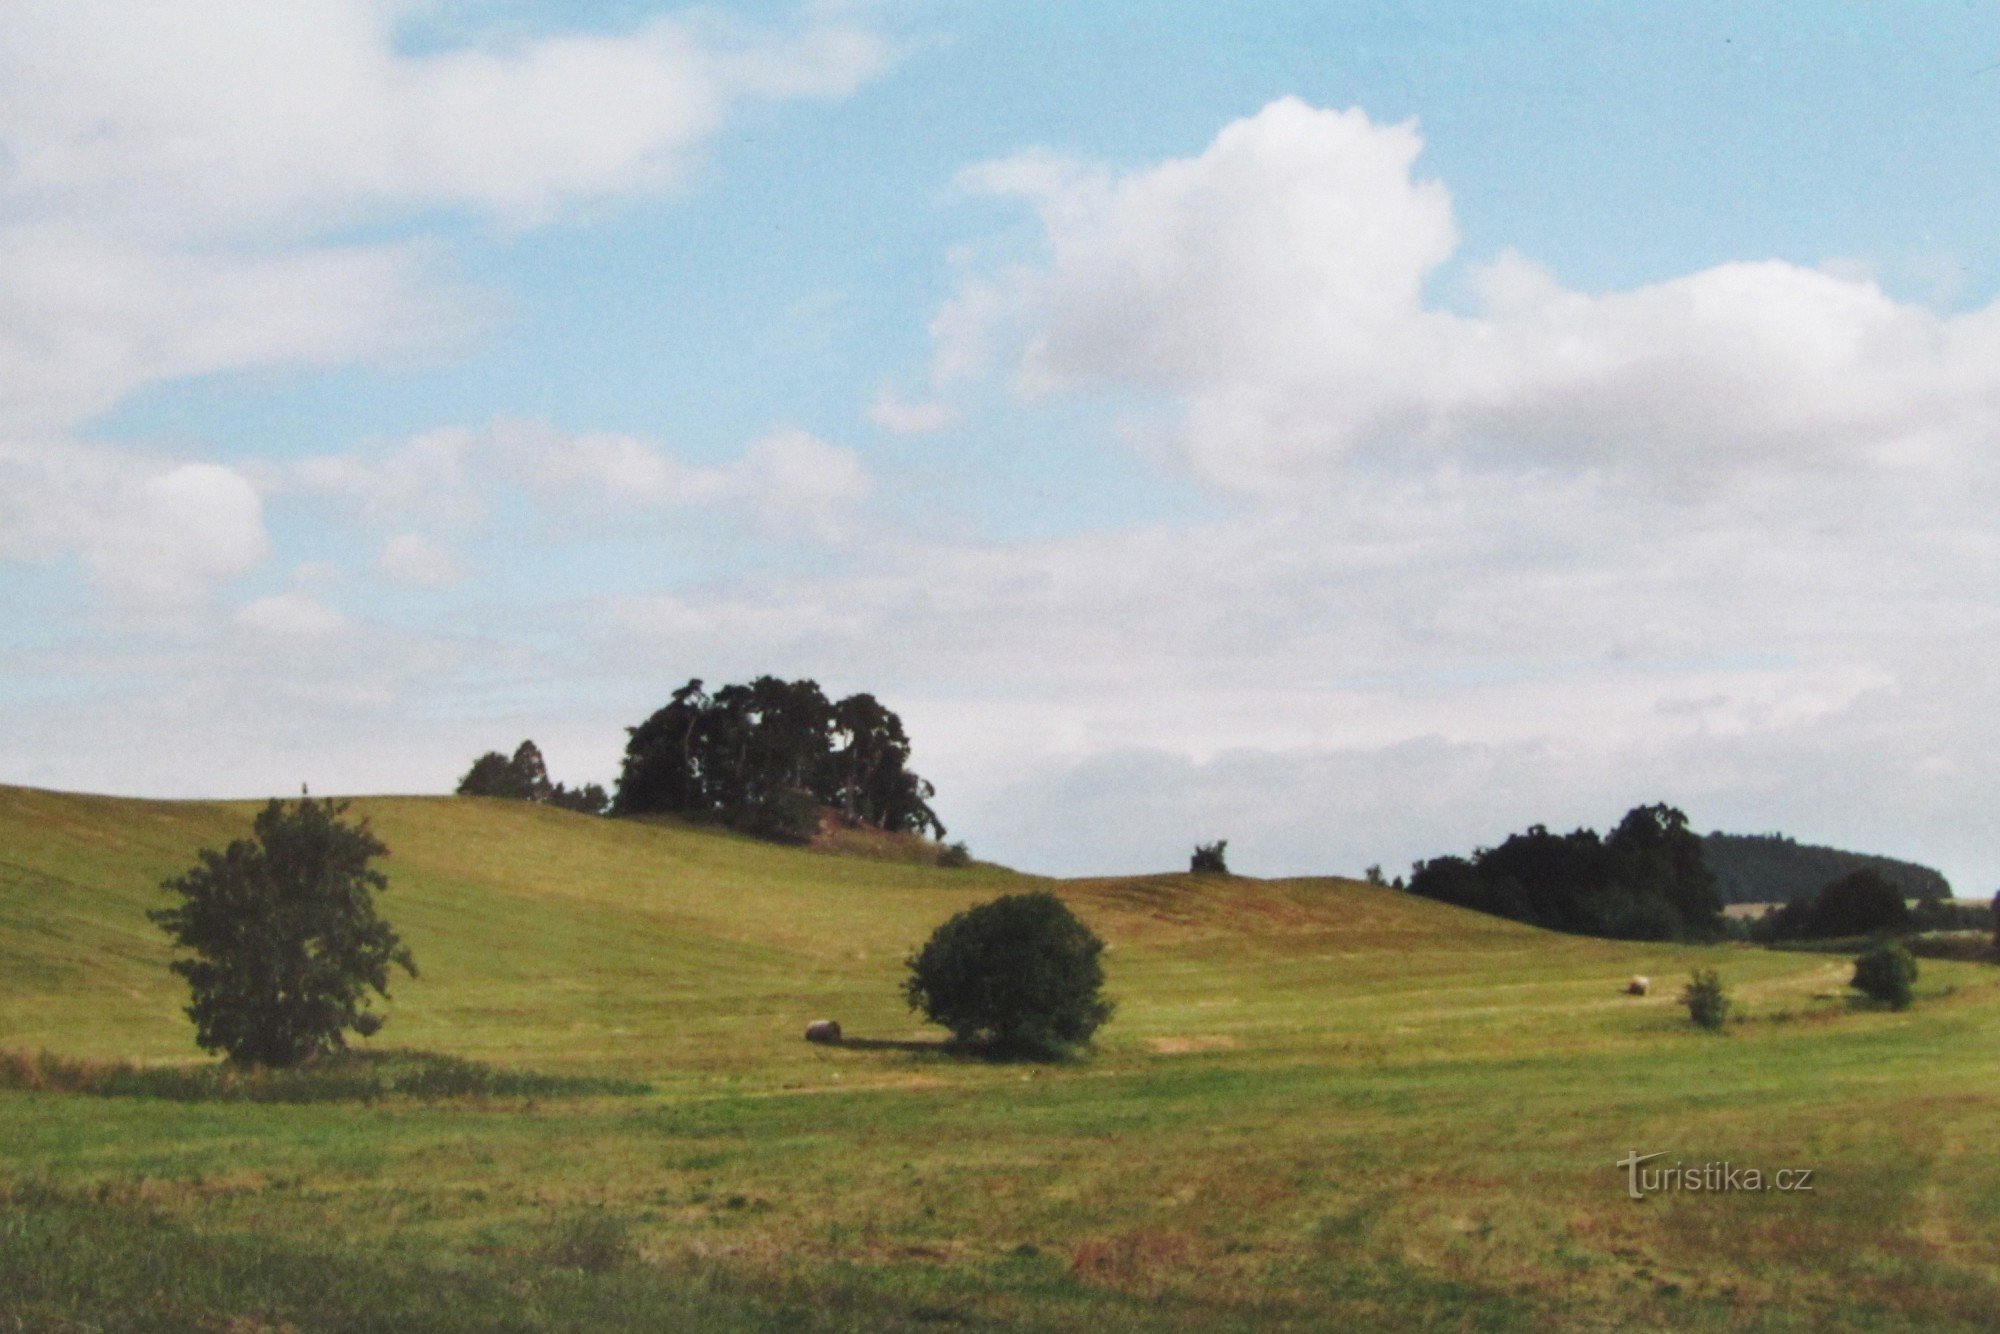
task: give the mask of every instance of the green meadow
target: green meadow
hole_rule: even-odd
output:
[[[336,1070],[291,1083],[220,1077],[195,1048],[164,938],[144,915],[196,851],[245,834],[254,804],[145,802],[0,788],[0,1078],[0,1329],[1127,1328],[1992,1328],[2000,1317],[2000,967],[1928,960],[1908,1012],[1855,1005],[1844,958],[1733,947],[1636,945],[1557,936],[1345,879],[1262,880],[1171,875],[1051,882],[1007,871],[788,849],[679,824],[609,821],[500,800],[381,798],[354,802],[392,852],[381,909],[414,951],[422,977],[395,980],[387,1028]],[[903,958],[950,914],[999,892],[1050,886],[1103,937],[1115,1015],[1092,1052],[1063,1065],[995,1064],[949,1053],[901,1004]],[[1673,1163],[1812,1170],[1811,1191],[1629,1193],[1616,1160],[1633,1151]],[[1675,997],[1695,966],[1719,968],[1741,1014],[1720,1036],[1695,1031]],[[844,1024],[846,1046],[807,1045],[803,1026],[823,1016]],[[1635,972],[1655,979],[1649,998],[1621,994]]]

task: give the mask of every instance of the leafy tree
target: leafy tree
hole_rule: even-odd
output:
[[[927,833],[941,839],[946,831],[928,804],[935,788],[906,767],[911,746],[899,718],[871,695],[859,694],[831,703],[813,680],[785,681],[767,676],[707,693],[698,678],[674,692],[670,703],[628,732],[628,745],[613,807],[618,814],[674,813],[719,820],[768,836],[803,840],[817,827],[817,813],[806,814],[802,804],[834,806],[855,819],[889,831]]]
[[[1219,840],[1211,844],[1198,844],[1191,858],[1190,873],[1230,875],[1225,858],[1227,840]]]
[[[1898,1011],[1912,1004],[1914,983],[1918,975],[1917,961],[1899,942],[1885,941],[1878,943],[1858,958],[1850,985],[1875,1000],[1887,1004]]]
[[[1723,908],[1714,873],[1707,864],[1702,837],[1693,833],[1683,812],[1662,803],[1631,809],[1604,842],[1613,860],[1613,876],[1642,900],[1658,901],[1671,910],[1664,933],[1646,938],[1670,938],[1685,934],[1715,934]]]
[[[1413,893],[1553,930],[1623,939],[1713,938],[1722,932],[1721,906],[1703,859],[1701,841],[1688,830],[1685,814],[1668,805],[1633,808],[1606,839],[1586,828],[1559,835],[1538,824],[1468,858],[1446,857],[1415,863],[1408,888]]]
[[[610,799],[601,785],[592,782],[576,789],[569,789],[561,783],[555,783],[546,799],[548,805],[584,814],[601,816],[607,813],[610,805]]]
[[[957,914],[939,927],[921,949],[910,956],[903,994],[912,1009],[950,1030],[959,1041],[1007,1054],[1047,1056],[1088,1040],[1115,1008],[1101,994],[1103,943],[1051,892],[1037,891],[1005,896]]]
[[[1863,868],[1836,880],[1820,891],[1807,915],[1805,930],[1809,937],[1824,938],[1870,935],[1901,930],[1908,926],[1910,914],[1901,891],[1873,869]]]
[[[181,898],[179,905],[149,913],[178,946],[195,954],[170,966],[189,983],[198,1045],[246,1064],[288,1067],[345,1044],[345,1030],[371,1036],[384,1021],[367,1007],[370,989],[386,998],[390,964],[417,975],[410,951],[375,910],[373,894],[388,883],[369,863],[388,852],[363,822],[344,823],[345,805],[302,797],[295,804],[272,800],[254,820],[252,838],[232,841],[224,851],[201,850],[195,867],[162,885]]]
[[[546,801],[552,791],[542,754],[532,740],[523,740],[510,759],[497,752],[489,752],[479,757],[461,779],[457,789],[458,795],[495,797],[529,801]]]
[[[1731,1007],[1718,973],[1713,969],[1695,969],[1682,994],[1682,1001],[1687,1006],[1691,1021],[1699,1027],[1713,1031],[1719,1031],[1727,1021]]]
[[[550,781],[543,755],[532,740],[523,740],[511,758],[489,751],[476,760],[457,786],[458,795],[494,797],[542,803],[586,814],[603,815],[611,804],[601,785],[593,783],[574,789]]]

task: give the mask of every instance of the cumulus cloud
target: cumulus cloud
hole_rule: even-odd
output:
[[[564,431],[540,422],[503,418],[480,428],[448,427],[396,441],[375,442],[346,453],[309,458],[289,468],[267,470],[267,484],[278,490],[335,498],[353,506],[362,521],[378,526],[401,526],[420,521],[434,527],[473,524],[488,511],[497,487],[516,487],[543,511],[574,526],[618,526],[638,517],[674,512],[707,513],[744,522],[766,537],[838,544],[852,535],[875,486],[856,453],[800,430],[781,430],[748,442],[739,459],[719,464],[689,463],[655,440],[621,433]]]
[[[843,95],[880,71],[889,56],[883,42],[864,27],[812,20],[786,31],[666,16],[620,32],[505,36],[412,52],[398,41],[404,6],[369,0],[299,0],[281,6],[238,0],[175,7],[138,0],[29,0],[9,7],[0,55],[0,145],[6,149],[8,194],[55,213],[80,214],[155,234],[164,229],[203,235],[280,227],[308,232],[389,209],[459,205],[530,220],[569,200],[668,186],[733,103],[745,98],[786,99]]]
[[[259,493],[243,474],[219,464],[162,460],[108,448],[55,442],[32,445],[0,445],[0,556],[36,562],[78,557],[96,584],[124,605],[138,610],[178,610],[195,604],[213,583],[247,572],[263,561],[268,547]]]
[[[657,18],[619,31],[466,37],[414,46],[403,40],[410,7],[371,0],[220,0],[190,7],[133,0],[24,0],[0,17],[0,439],[13,441],[4,466],[26,486],[0,514],[0,552],[80,553],[98,583],[134,600],[188,601],[198,584],[236,574],[264,548],[253,499],[216,481],[227,468],[169,494],[124,489],[134,470],[76,442],[91,420],[145,387],[193,376],[270,367],[330,366],[449,346],[482,323],[481,301],[460,289],[438,236],[450,214],[512,228],[541,223],[571,204],[671,188],[738,104],[842,95],[881,71],[889,51],[868,27],[812,12],[787,25],[730,24],[712,16]],[[355,493],[370,517],[394,523],[417,493],[436,499],[437,477],[326,475],[315,486]],[[50,537],[32,512],[52,487],[64,511],[96,516],[138,504],[127,525],[82,521],[71,535]],[[408,466],[448,468],[449,440]],[[179,517],[211,507],[192,527]]]
[[[994,345],[1008,347],[1023,387],[1032,393],[1111,388],[1154,391],[1178,405],[1177,442],[1200,475],[1223,486],[1285,497],[1303,482],[1323,487],[1354,463],[1404,468],[1456,463],[1614,468],[1688,487],[1727,470],[1926,465],[1957,458],[2000,428],[2000,306],[1951,317],[1889,299],[1871,280],[1770,261],[1731,264],[1620,293],[1573,292],[1528,259],[1508,254],[1470,274],[1478,308],[1465,314],[1435,305],[1426,291],[1458,244],[1446,188],[1414,173],[1422,143],[1413,125],[1378,126],[1360,111],[1330,112],[1287,98],[1225,128],[1203,154],[1118,174],[1037,154],[985,165],[966,174],[969,187],[1024,199],[1039,216],[1044,253],[1007,269],[972,273],[936,322],[941,367],[962,373]]]

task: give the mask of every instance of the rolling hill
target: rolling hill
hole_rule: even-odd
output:
[[[1841,961],[1731,947],[1644,945],[1561,937],[1345,879],[1254,880],[1166,875],[1054,882],[986,866],[955,870],[783,848],[669,822],[606,821],[514,802],[372,797],[353,803],[391,850],[382,909],[415,951],[423,976],[397,982],[382,1045],[522,1070],[636,1079],[646,1092],[554,1098],[406,1098],[282,1105],[0,1089],[0,1314],[40,1325],[368,1328],[782,1327],[1311,1328],[1342,1325],[1980,1325],[2000,1304],[2000,1163],[1988,1152],[2000,1005],[1995,969],[1926,961],[1917,1008],[1899,1015],[1849,1009]],[[163,877],[247,829],[252,803],[147,802],[0,787],[0,1050],[151,1067],[197,1062],[162,936],[144,919]],[[1116,1016],[1087,1060],[1049,1067],[985,1063],[941,1052],[896,995],[904,957],[945,916],[1026,885],[1054,887],[1103,937]],[[1636,1148],[1682,1159],[1815,1168],[1818,1193],[1629,1197],[1614,1160]],[[1672,993],[1696,965],[1720,967],[1745,1017],[1725,1038],[1691,1032]],[[857,1044],[809,1047],[803,1024],[838,1017]],[[1619,994],[1635,971],[1662,983],[1644,1000]]]

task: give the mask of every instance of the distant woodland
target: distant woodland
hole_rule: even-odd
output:
[[[1874,870],[1910,899],[1951,898],[1953,890],[1945,877],[1932,868],[1887,857],[1799,843],[1781,834],[1743,835],[1714,832],[1702,837],[1702,857],[1715,879],[1716,890],[1724,903],[1780,903],[1817,892],[1856,870]]]

